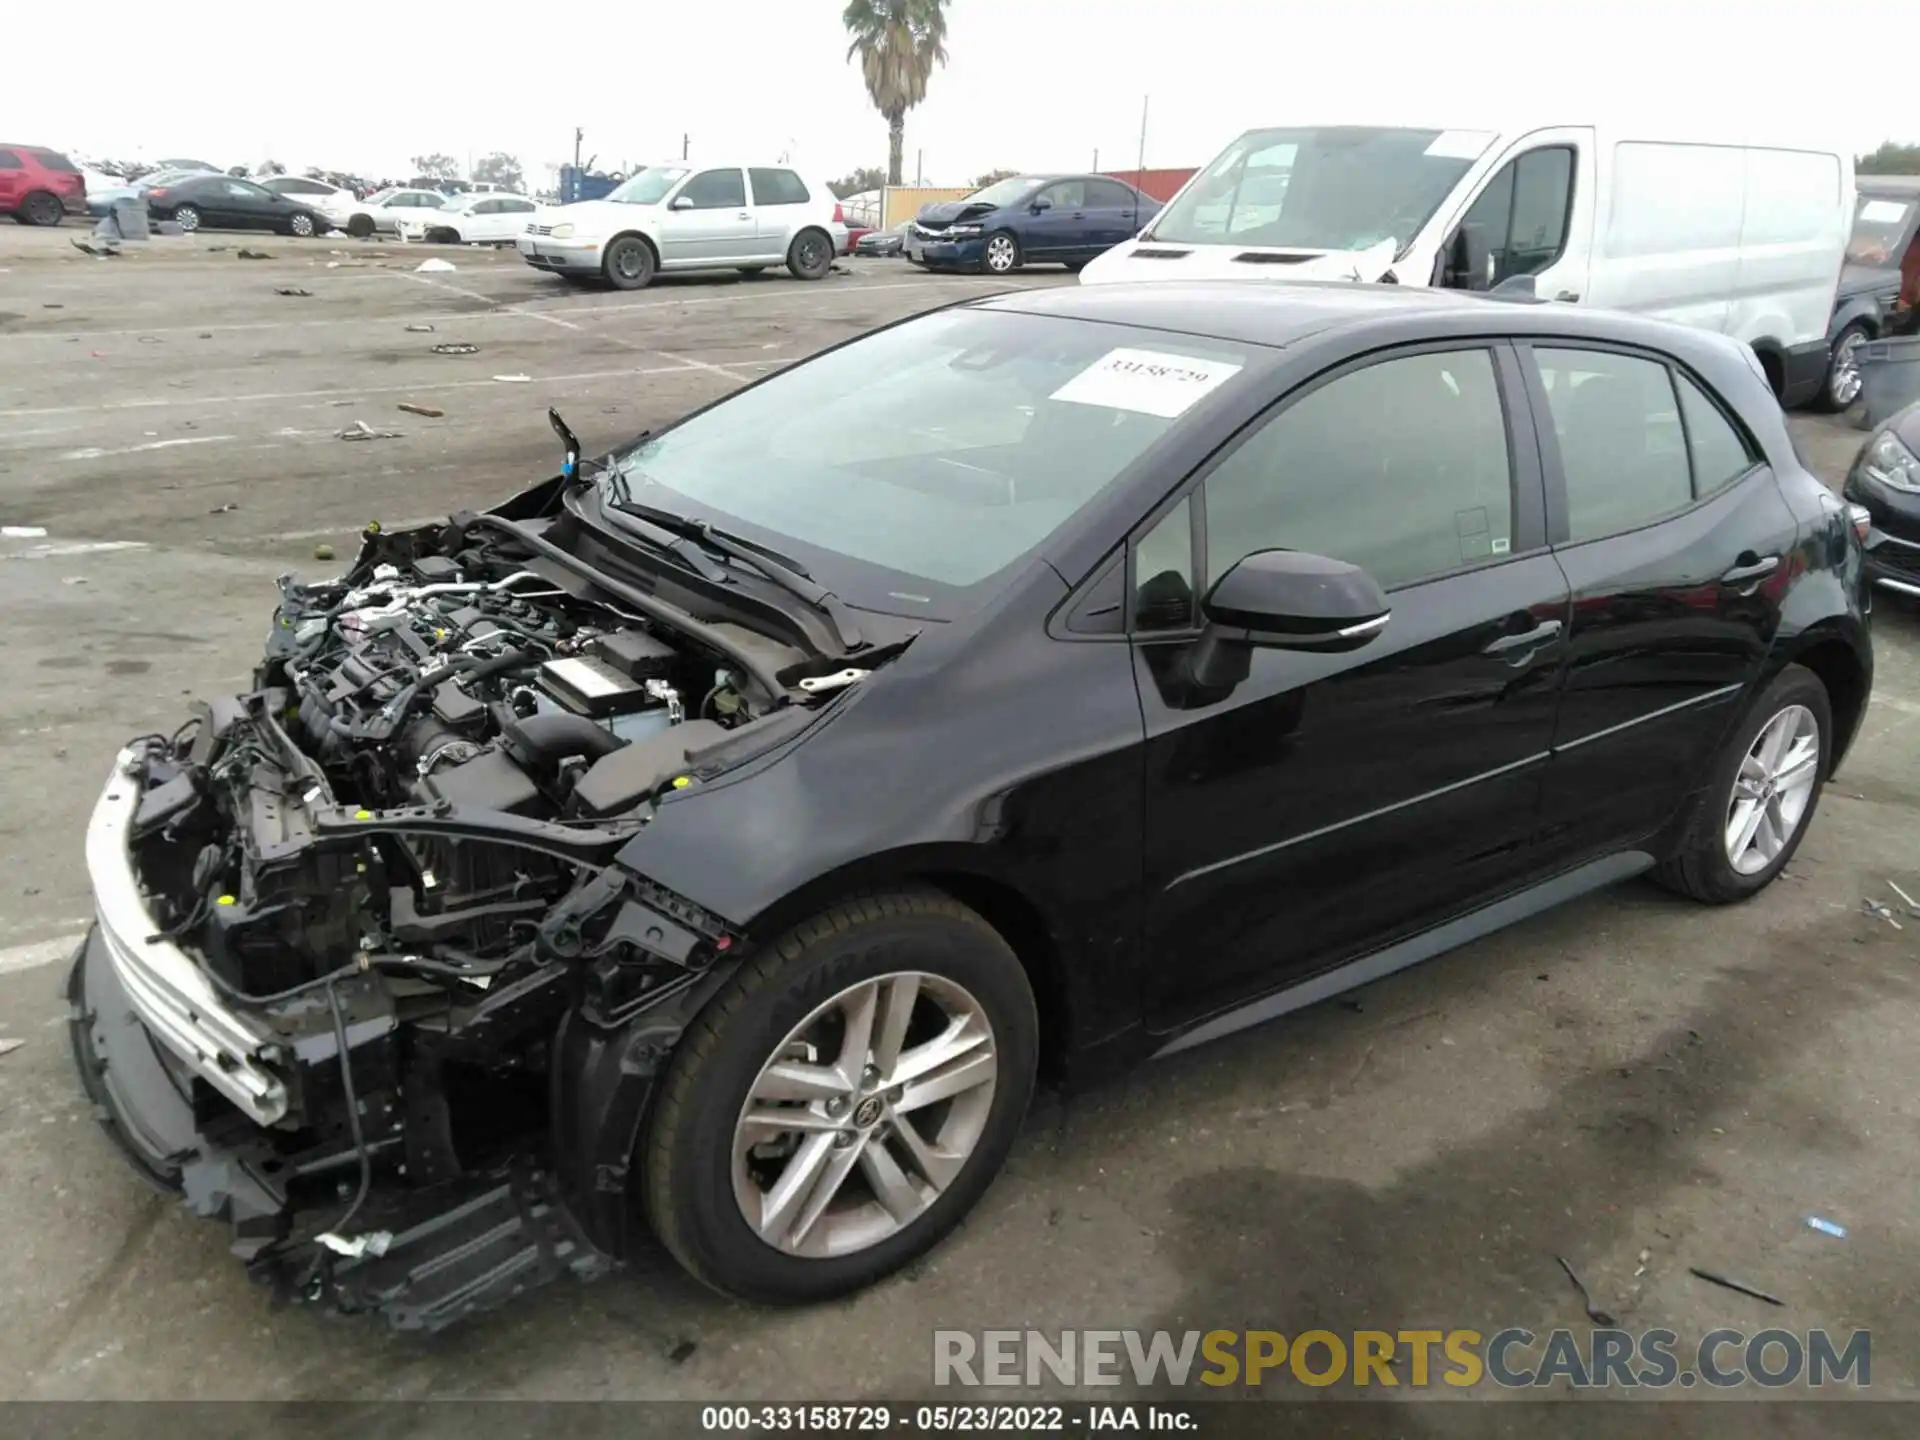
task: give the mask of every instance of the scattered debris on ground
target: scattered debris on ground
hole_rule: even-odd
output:
[[[531,377],[524,374],[508,374],[504,375],[496,375],[492,378],[497,382],[510,383],[530,383]]]
[[[89,237],[73,236],[71,240],[72,245],[85,253],[101,258],[117,258],[121,253],[118,244],[110,241],[97,244]]]
[[[1696,1277],[1720,1286],[1758,1299],[1775,1306],[1783,1306],[1784,1302],[1778,1297],[1740,1281],[1697,1267],[1689,1267],[1689,1273]]]
[[[1582,1298],[1587,1316],[1594,1324],[1606,1327],[1613,1327],[1615,1323],[1614,1317],[1598,1308],[1584,1283],[1565,1258],[1557,1255],[1554,1257]]]
[[[404,328],[408,333],[433,333],[435,328],[432,324],[424,323],[407,324]]]
[[[75,575],[62,577],[61,584],[72,586],[82,585],[88,583],[86,577]]]
[[[1890,908],[1883,902],[1871,897],[1866,897],[1861,901],[1864,913],[1884,920],[1896,930],[1901,930],[1903,927]]]
[[[396,408],[404,412],[429,418],[443,418],[445,413],[442,409],[410,402],[399,402]]]
[[[48,532],[44,527],[34,526],[10,526],[0,526],[0,535],[9,538],[44,538]]]
[[[236,252],[237,258],[244,260],[265,260],[273,258],[269,253],[243,248]]]
[[[431,348],[434,353],[444,355],[469,355],[478,353],[478,346],[471,344],[458,342],[434,344]]]
[[[289,286],[285,287],[275,287],[274,291],[275,295],[290,297],[311,297],[312,292],[300,287]]]
[[[1920,903],[1916,903],[1912,896],[1890,879],[1887,883],[1889,887],[1905,906],[1906,912],[1910,918],[1920,918]]]
[[[4,1056],[22,1047],[25,1043],[23,1039],[13,1038],[11,1039],[0,1039],[0,1056]]]
[[[316,560],[325,561],[335,560],[335,549],[330,545],[321,542],[314,547],[313,555]]]
[[[1807,1217],[1806,1223],[1808,1228],[1835,1238],[1847,1239],[1848,1231],[1846,1227],[1838,1223],[1820,1216],[1814,1215]]]
[[[66,307],[60,303],[48,302],[43,304],[42,308],[49,309],[62,309]]]
[[[227,502],[215,507],[208,512],[211,515],[218,515],[228,513],[236,510],[239,508],[236,502]]]
[[[418,272],[431,272],[435,273],[455,271],[457,267],[451,262],[438,258],[429,258],[413,268]]]
[[[351,425],[339,432],[339,439],[350,441],[374,440],[396,438],[402,438],[403,432],[395,430],[374,429],[362,421],[356,421]]]
[[[695,1353],[697,1346],[695,1341],[683,1339],[671,1345],[667,1352],[667,1357],[673,1364],[682,1364]]]

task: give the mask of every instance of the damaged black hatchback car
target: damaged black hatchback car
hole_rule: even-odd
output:
[[[106,1127],[147,1178],[231,1226],[236,1253],[286,1295],[431,1329],[559,1276],[612,1269],[650,1232],[705,1282],[754,1301],[807,1301],[865,1285],[926,1250],[962,1218],[1002,1165],[1040,1073],[1074,1080],[1269,1019],[1641,870],[1707,902],[1750,896],[1787,864],[1863,714],[1872,681],[1858,515],[1801,469],[1758,365],[1723,338],[1573,309],[1393,288],[1183,284],[1028,291],[930,313],[832,350],[593,460],[558,418],[561,473],[490,511],[366,539],[340,579],[285,582],[252,692],[199,704],[175,731],[129,741],[104,787],[85,842],[98,918],[71,975],[74,1051]]]

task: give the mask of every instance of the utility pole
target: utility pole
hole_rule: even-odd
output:
[[[574,168],[578,169],[580,165],[581,144],[584,138],[584,130],[576,126],[574,141]]]
[[[1142,122],[1139,143],[1135,183],[1137,187],[1144,175],[1144,156],[1146,141],[1150,96],[1143,96]]]
[[[923,149],[916,149],[916,187],[924,186],[923,171],[923,163],[924,153]]]
[[[1097,147],[1093,150],[1093,159],[1091,168],[1094,173],[1098,173],[1099,157],[1099,151]]]
[[[684,163],[688,158],[690,150],[690,135],[683,133],[682,159]]]

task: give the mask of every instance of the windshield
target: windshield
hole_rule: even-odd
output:
[[[1038,183],[1035,176],[1015,176],[1000,180],[967,196],[962,203],[969,204],[987,204],[998,208],[1015,202]]]
[[[1908,231],[1920,200],[1878,198],[1863,195],[1860,199],[1853,231],[1846,252],[1847,263],[1869,266],[1893,266],[1899,263]]]
[[[1225,244],[1330,251],[1361,251],[1392,239],[1397,250],[1411,240],[1495,137],[1489,132],[1346,127],[1255,130],[1242,136],[1195,178],[1151,226],[1148,240],[1190,244]]]
[[[938,614],[938,587],[963,588],[984,580],[1034,548],[1155,443],[1202,397],[1232,379],[1249,361],[1245,349],[1165,332],[990,310],[942,311],[868,336],[746,390],[629,451],[621,462],[632,501],[704,520],[792,553],[795,540],[826,553],[820,570],[840,556],[881,568],[882,582],[861,587],[823,578],[849,602],[898,613]]]
[[[641,205],[658,204],[675,185],[690,172],[685,167],[648,167],[640,171],[611,191],[605,198],[614,202]]]

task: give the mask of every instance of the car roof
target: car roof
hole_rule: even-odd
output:
[[[1566,304],[1526,302],[1449,289],[1340,282],[1237,280],[1196,280],[1050,287],[1013,292],[971,302],[974,307],[1110,323],[1235,343],[1283,348],[1314,336],[1363,327],[1392,331],[1395,321],[1447,320],[1449,332],[1596,340],[1649,346],[1686,358],[1712,351],[1724,361],[1731,342],[1712,332],[1631,315]]]
[[[1856,177],[1856,188],[1860,193],[1869,194],[1911,196],[1920,195],[1920,176],[1901,176],[1865,175]]]

